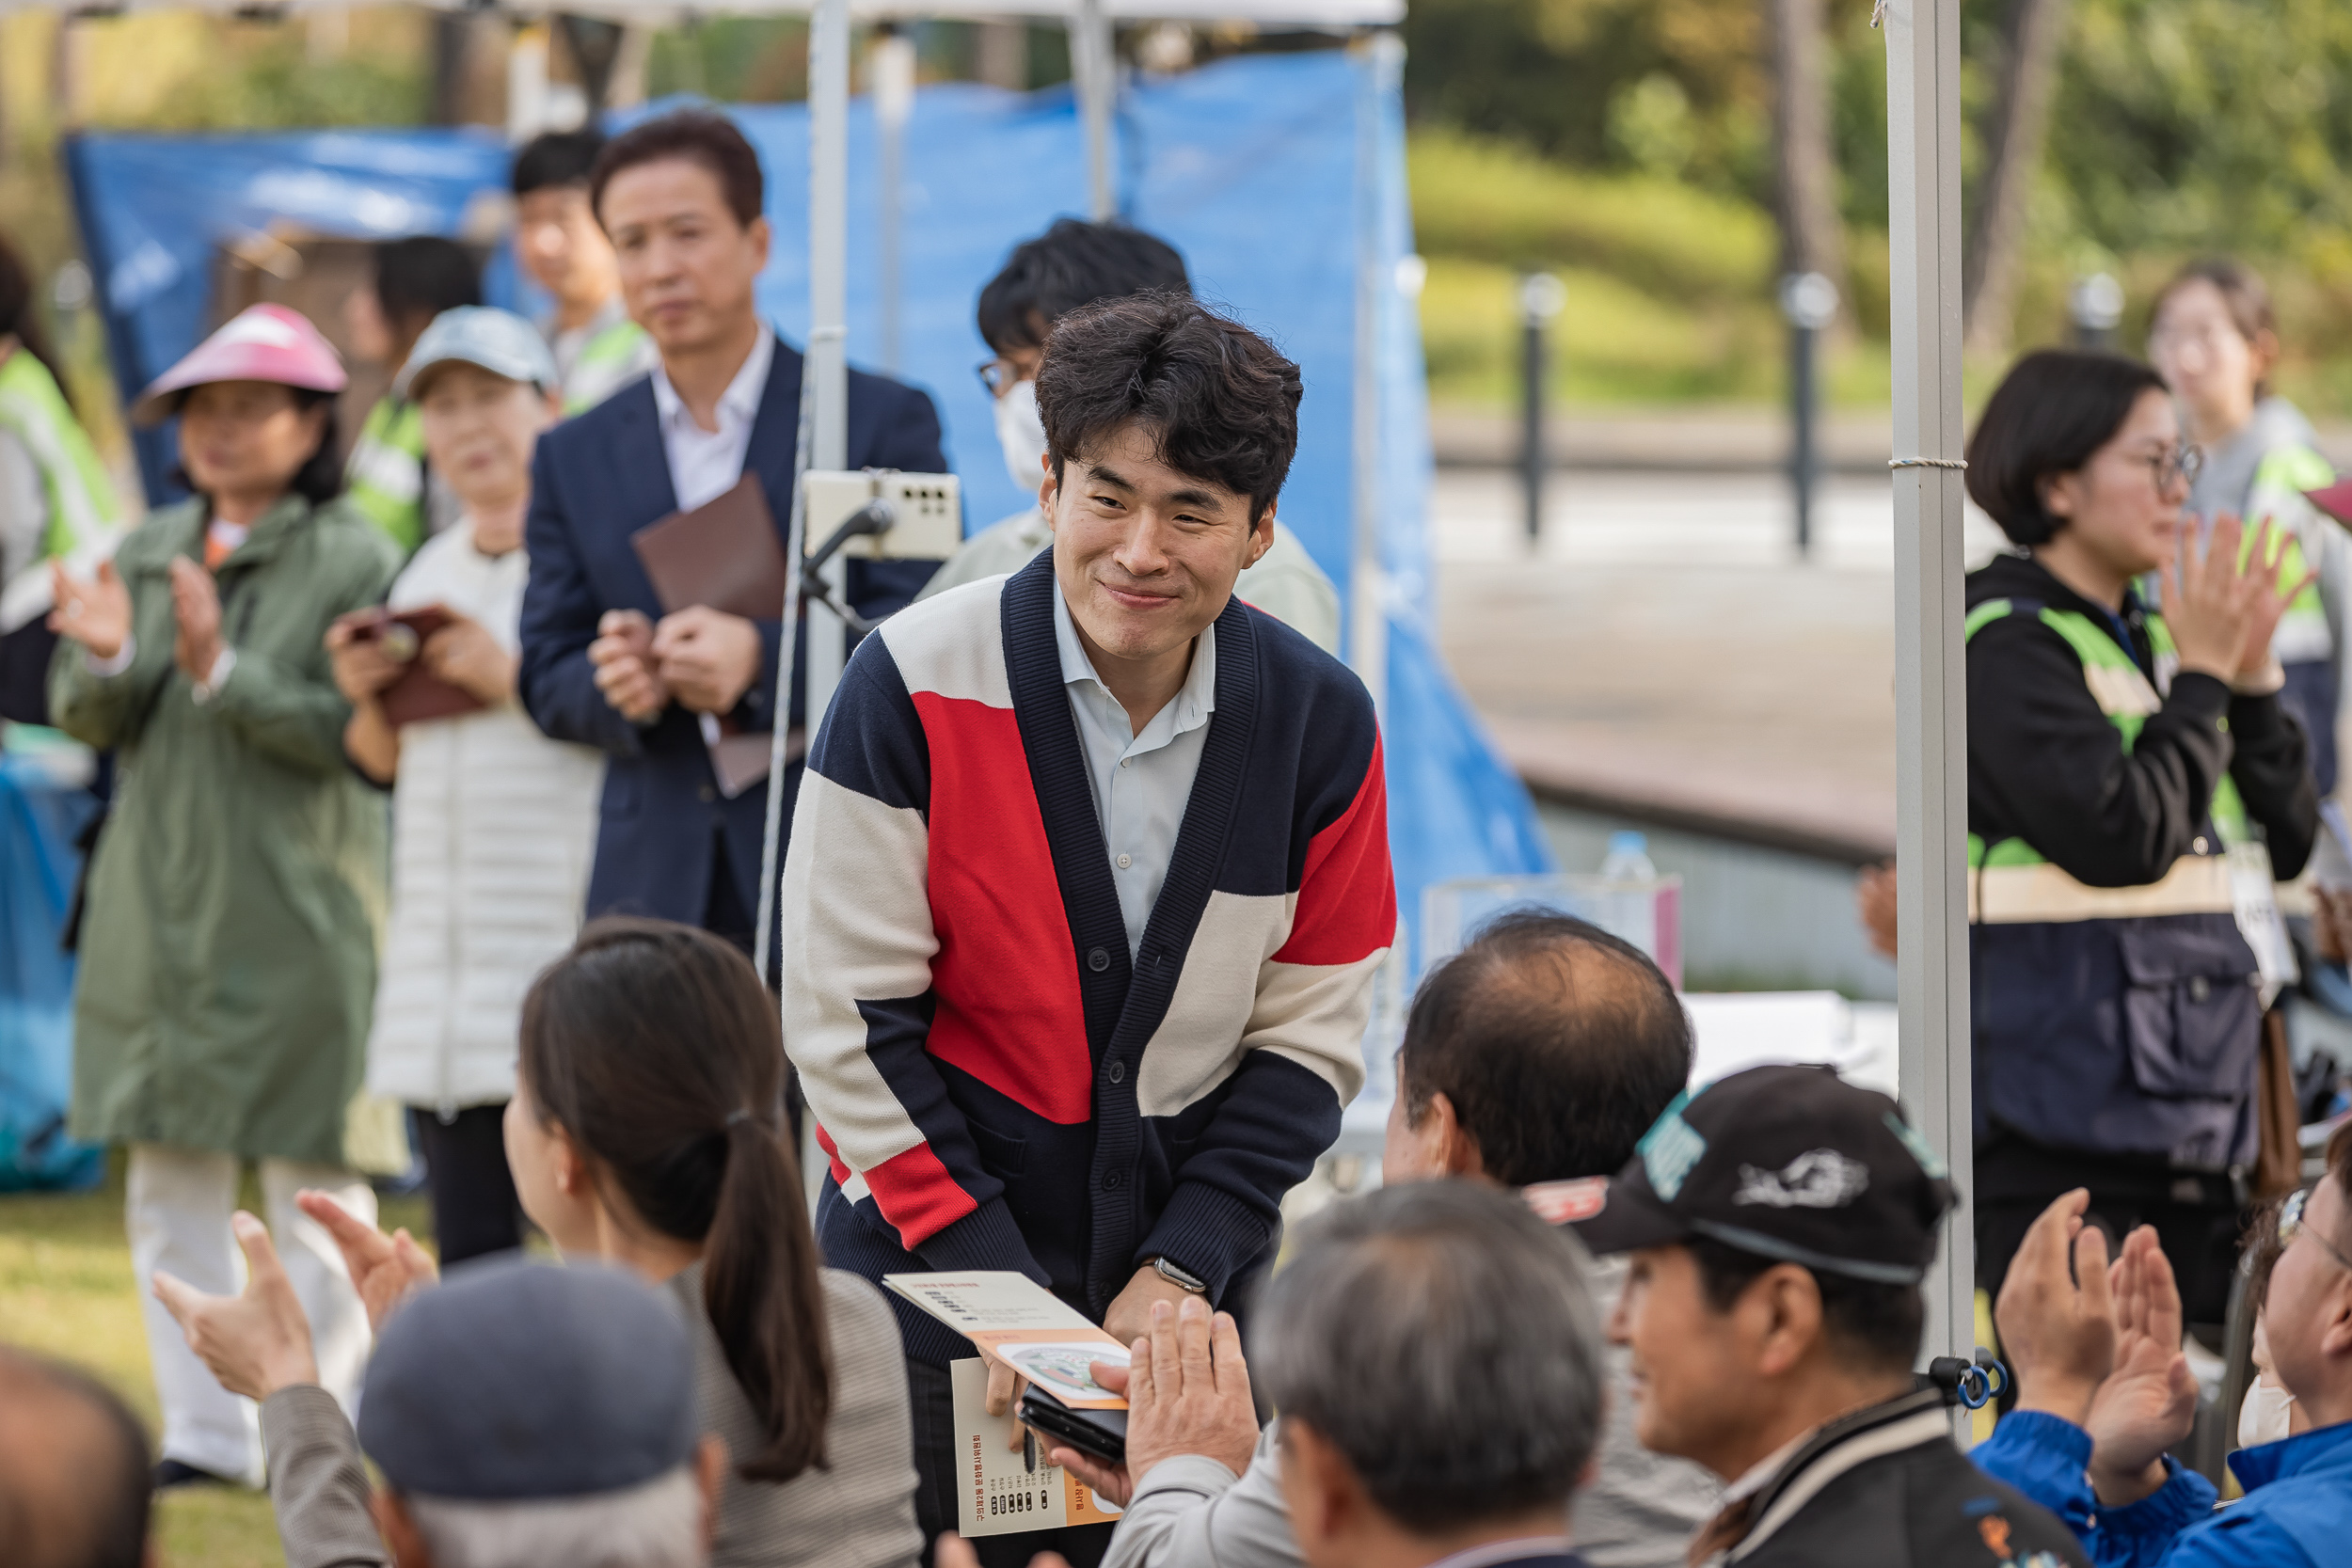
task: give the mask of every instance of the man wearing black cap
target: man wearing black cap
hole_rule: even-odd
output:
[[[504,1257],[464,1265],[436,1288],[414,1291],[383,1323],[362,1390],[358,1433],[318,1382],[308,1329],[265,1229],[243,1213],[235,1224],[248,1264],[248,1287],[238,1298],[209,1296],[167,1277],[157,1288],[197,1352],[230,1391],[261,1401],[271,1496],[289,1568],[445,1568],[485,1562],[521,1568],[701,1568],[707,1559],[708,1519],[725,1464],[718,1439],[699,1436],[691,1347],[683,1323],[662,1296],[624,1272],[596,1266],[554,1267]],[[361,1451],[382,1470],[386,1487],[371,1496]]]
[[[1953,1444],[1944,1397],[1914,1376],[1925,1309],[1918,1283],[1933,1259],[1952,1191],[1942,1162],[1887,1097],[1844,1084],[1828,1069],[1770,1066],[1737,1074],[1671,1105],[1641,1140],[1636,1157],[1611,1184],[1603,1209],[1577,1227],[1595,1253],[1630,1253],[1630,1273],[1609,1334],[1631,1352],[1639,1439],[1651,1449],[1694,1460],[1726,1481],[1724,1507],[1692,1544],[1692,1564],[1820,1568],[2014,1564],[2036,1568],[2088,1562],[2073,1534],[2053,1515],[1975,1468]]]

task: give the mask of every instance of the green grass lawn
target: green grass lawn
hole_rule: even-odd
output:
[[[154,1432],[159,1418],[123,1223],[120,1157],[116,1158],[103,1189],[85,1196],[0,1196],[0,1340],[82,1365],[116,1387]],[[224,1488],[181,1488],[163,1499],[156,1521],[160,1568],[278,1568],[283,1561],[266,1495]],[[421,1197],[386,1199],[384,1224],[407,1226],[421,1237],[430,1228]],[[248,1177],[245,1205],[259,1210],[259,1198]]]

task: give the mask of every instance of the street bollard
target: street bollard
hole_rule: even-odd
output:
[[[1817,359],[1820,334],[1835,320],[1839,297],[1836,283],[1819,272],[1786,275],[1778,291],[1781,309],[1789,325],[1791,441],[1789,465],[1798,559],[1808,559],[1812,541],[1812,509],[1819,475],[1817,420],[1819,398]]]
[[[2111,275],[2103,271],[2077,278],[2069,293],[2069,311],[2077,346],[2089,350],[2110,350],[2123,311],[2124,294],[2121,283]]]
[[[1547,360],[1546,329],[1565,306],[1565,289],[1559,277],[1547,272],[1522,275],[1518,292],[1522,328],[1522,407],[1523,419],[1521,462],[1525,506],[1525,530],[1532,554],[1540,544],[1543,521],[1543,491],[1548,457],[1545,448],[1545,410]]]

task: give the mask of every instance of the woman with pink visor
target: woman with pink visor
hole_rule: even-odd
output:
[[[90,581],[56,570],[49,697],[55,724],[121,759],[118,793],[89,865],[76,999],[72,1135],[128,1146],[127,1227],[141,1286],[159,1269],[215,1291],[239,1288],[231,1216],[243,1165],[254,1161],[286,1268],[316,1338],[323,1384],[348,1401],[369,1345],[366,1318],[332,1239],[294,1207],[295,1190],[319,1186],[371,1221],[374,1196],[354,1166],[382,1164],[401,1148],[392,1112],[357,1113],[386,881],[386,800],[346,765],[342,739],[351,708],[336,688],[321,639],[339,615],[380,601],[398,566],[398,551],[342,499],[334,400],[346,379],[334,351],[304,316],[262,304],[239,313],[145,390],[131,413],[148,426],[175,415],[186,499],[151,514]],[[257,1482],[262,1464],[254,1406],[225,1393],[191,1353],[169,1315],[151,1298],[145,1319],[164,1419],[159,1486],[208,1480]]]

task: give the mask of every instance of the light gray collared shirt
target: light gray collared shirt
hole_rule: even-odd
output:
[[[1214,624],[1200,633],[1185,681],[1176,695],[1136,734],[1123,706],[1098,676],[1078,637],[1065,600],[1057,588],[1054,597],[1055,626],[1061,673],[1087,762],[1089,781],[1109,859],[1133,958],[1166,877],[1202,753],[1209,719],[1215,708],[1216,635]]]
[[[683,403],[662,367],[657,365],[652,373],[652,385],[666,459],[679,510],[691,511],[731,489],[742,476],[751,434],[772,365],[775,344],[774,334],[763,325],[748,357],[719,399],[717,431],[704,431]]]

